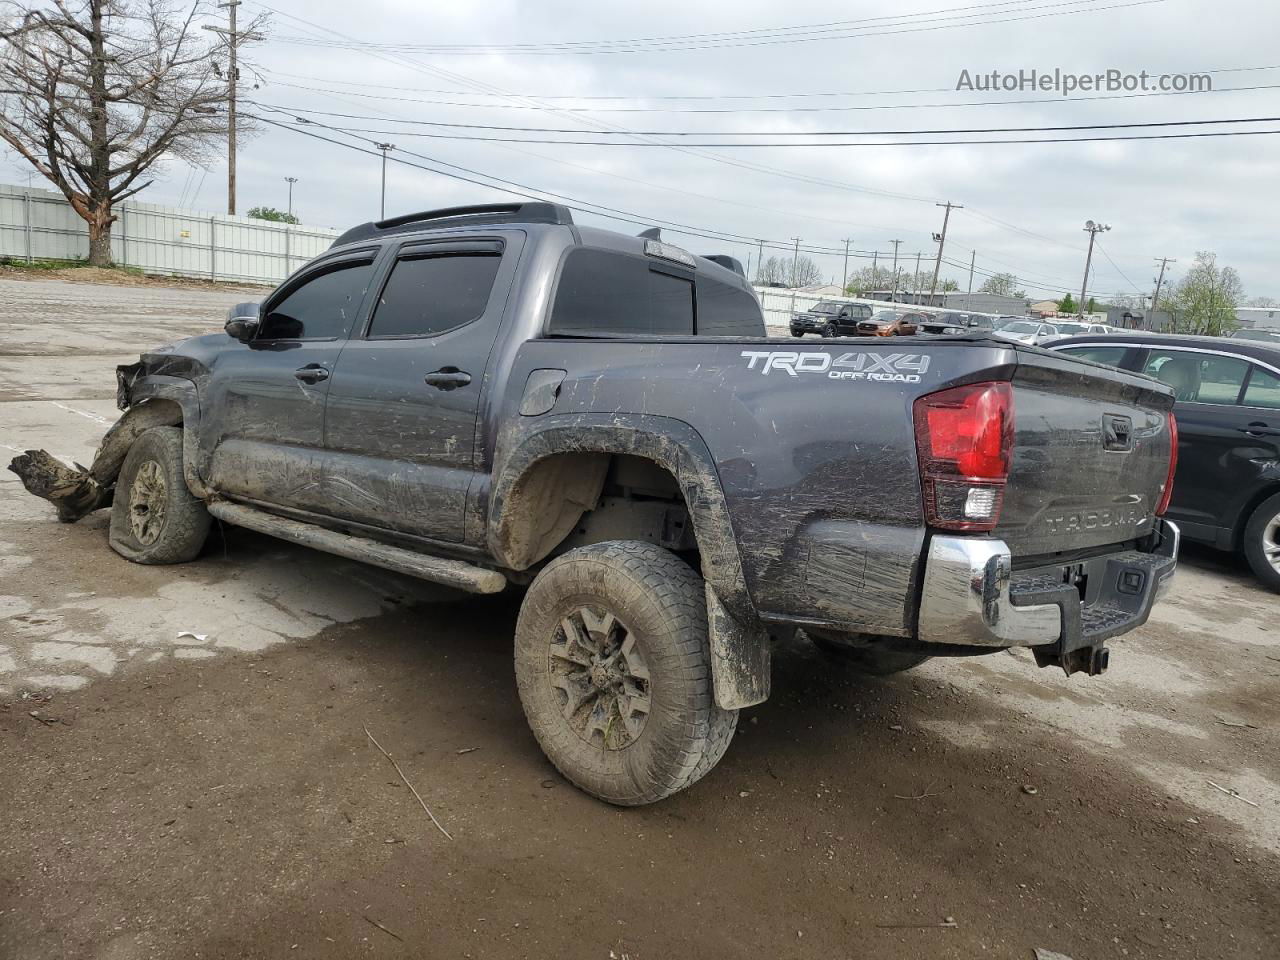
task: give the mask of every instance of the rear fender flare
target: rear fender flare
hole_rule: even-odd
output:
[[[488,508],[487,543],[492,556],[510,569],[525,569],[542,558],[517,555],[516,519],[506,508],[522,479],[547,457],[568,453],[597,453],[631,455],[649,459],[670,472],[683,495],[697,538],[708,595],[708,613],[716,703],[731,710],[763,701],[770,692],[770,664],[768,637],[749,596],[727,505],[711,453],[698,433],[684,422],[670,418],[635,414],[586,414],[517,422],[499,437],[495,458],[496,467]]]

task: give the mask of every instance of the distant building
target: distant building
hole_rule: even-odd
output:
[[[1134,307],[1125,307],[1107,306],[1105,310],[1105,319],[1101,321],[1118,329],[1133,329],[1137,330],[1164,331],[1168,329],[1171,323],[1171,316],[1167,311],[1161,310],[1152,311]]]
[[[1238,307],[1236,311],[1236,318],[1242,327],[1258,329],[1280,329],[1280,307]]]
[[[1028,308],[1028,315],[1042,318],[1047,317],[1056,316],[1059,308],[1058,302],[1053,300],[1045,300],[1031,303]]]

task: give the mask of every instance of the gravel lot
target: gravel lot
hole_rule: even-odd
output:
[[[1279,957],[1280,945],[1280,598],[1260,589],[1235,559],[1188,548],[1174,593],[1145,628],[1115,643],[1110,674],[1093,680],[1039,670],[1021,654],[936,662],[886,681],[845,676],[807,647],[779,651],[772,700],[744,713],[738,738],[717,771],[691,790],[649,809],[613,810],[569,788],[542,757],[519,712],[509,657],[517,598],[476,599],[237,530],[215,536],[200,561],[170,568],[131,566],[107,548],[104,513],[68,527],[3,471],[0,486],[0,958],[483,957],[1030,957],[1037,946],[1075,957]],[[114,410],[114,367],[154,344],[214,328],[243,293],[0,279],[0,454],[38,447],[87,463]],[[393,755],[454,840],[443,838],[366,735],[366,726]]]

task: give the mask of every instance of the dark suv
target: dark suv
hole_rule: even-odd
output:
[[[1177,522],[1186,537],[1224,550],[1243,552],[1260,581],[1280,591],[1280,345],[1245,339],[1162,335],[1129,331],[1108,336],[1081,336],[1053,343],[1050,348],[1073,356],[1153,376],[1175,389],[1179,458],[1169,516]]]
[[[793,337],[802,337],[807,333],[817,333],[824,337],[849,336],[857,335],[859,322],[872,319],[872,308],[863,304],[851,304],[832,301],[821,301],[808,311],[801,312],[793,315],[790,322],[790,331]]]

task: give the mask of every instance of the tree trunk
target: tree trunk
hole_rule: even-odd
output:
[[[95,217],[88,220],[89,240],[89,250],[88,265],[98,267],[108,267],[112,265],[111,237],[111,227],[114,219],[108,216],[100,218]]]

